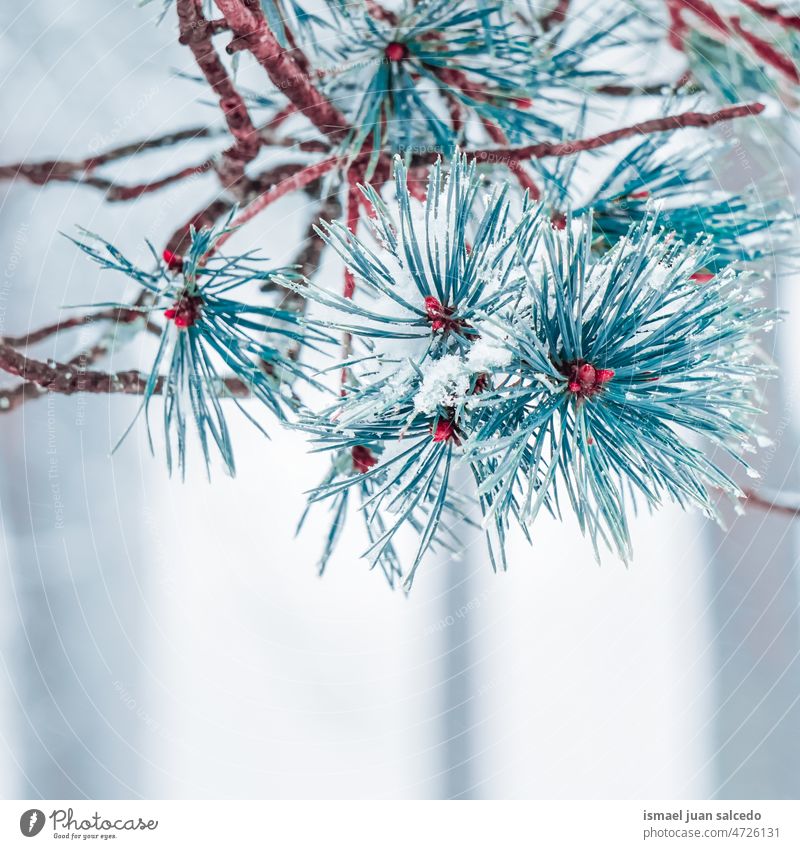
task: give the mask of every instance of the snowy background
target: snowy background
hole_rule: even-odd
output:
[[[198,469],[184,486],[149,455],[141,429],[111,458],[108,452],[137,408],[134,398],[43,397],[0,419],[0,790],[3,797],[92,798],[452,797],[545,798],[800,797],[800,634],[797,531],[787,519],[754,513],[722,532],[672,508],[636,521],[632,569],[608,559],[599,568],[574,525],[538,520],[536,547],[513,546],[509,573],[493,576],[480,539],[459,560],[426,563],[409,598],[391,591],[357,559],[363,539],[347,535],[324,580],[313,570],[325,525],[320,521],[295,539],[303,492],[321,477],[326,460],[307,456],[302,437],[273,429],[270,443],[241,421],[233,422],[240,476],[207,484]],[[191,71],[189,52],[177,46],[170,19],[155,29],[153,6],[138,10],[131,0],[36,0],[0,11],[0,162],[81,155],[110,145],[216,119],[193,85],[174,76],[173,70]],[[211,177],[130,204],[104,205],[99,194],[69,185],[0,187],[0,333],[16,334],[57,319],[63,305],[120,298],[118,282],[100,274],[61,234],[81,223],[138,257],[147,236],[157,245],[215,189]],[[797,368],[784,368],[772,391],[769,426],[777,445],[755,463],[772,487],[796,489]],[[305,228],[311,210],[297,197],[282,200],[250,236],[280,262]],[[787,278],[778,282],[779,306],[796,309],[771,346],[780,364],[797,362],[800,301]],[[797,159],[778,141],[758,167],[796,188]],[[81,332],[35,349],[40,358],[65,356],[81,341]],[[173,171],[183,153],[180,148],[150,157],[147,167]],[[122,180],[142,178],[136,163],[116,170]],[[126,368],[140,355],[134,349],[107,365]]]

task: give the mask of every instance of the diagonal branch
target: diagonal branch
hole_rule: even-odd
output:
[[[304,188],[331,171],[344,161],[341,157],[332,157],[305,167],[295,166],[293,172],[273,185],[248,204],[233,221],[230,230],[219,237],[214,244],[213,252],[217,251],[233,234],[234,230],[251,220],[268,206],[291,192]],[[211,251],[206,255],[206,259],[211,255]]]
[[[764,105],[759,103],[751,103],[724,108],[712,113],[689,112],[645,121],[588,138],[562,142],[543,142],[519,147],[507,148],[480,149],[466,152],[468,156],[473,157],[479,162],[505,164],[512,168],[522,161],[557,156],[566,156],[585,151],[597,149],[634,136],[673,131],[678,129],[692,127],[699,128],[712,126],[718,123],[742,117],[757,115],[764,111]],[[436,158],[436,154],[431,154],[421,161],[432,162]]]
[[[220,134],[220,130],[207,127],[196,127],[169,133],[155,138],[143,140],[118,146],[80,160],[48,160],[31,163],[21,162],[0,166],[0,180],[11,180],[22,179],[34,185],[43,186],[52,182],[69,182],[86,184],[106,190],[113,188],[121,192],[126,187],[115,187],[111,181],[91,176],[92,172],[101,166],[137,155],[144,152],[173,146],[181,142],[210,137]],[[170,178],[162,178],[161,183],[175,182],[181,176],[174,175]],[[202,165],[194,166],[199,169]]]
[[[163,188],[176,184],[190,177],[208,172],[214,166],[214,159],[207,159],[201,163],[181,169],[174,173],[161,178],[134,185],[121,185],[101,177],[91,177],[77,180],[76,182],[99,189],[105,192],[105,200],[109,202],[120,202],[133,200],[143,195],[158,191]]]
[[[788,29],[800,30],[800,15],[783,14],[780,9],[775,6],[769,6],[761,3],[756,0],[741,0],[742,4],[758,14],[764,19],[777,24]]]
[[[253,160],[257,155],[261,145],[261,140],[242,97],[233,84],[224,65],[213,46],[208,24],[195,0],[177,0],[176,4],[181,38],[189,47],[201,72],[218,97],[229,130],[234,139],[234,145],[225,152],[220,170],[220,176],[226,186],[233,186],[243,177],[245,164]]]
[[[293,56],[282,48],[268,26],[257,4],[250,4],[237,0],[214,0],[236,37],[231,50],[247,49],[264,69],[277,89],[291,101],[300,113],[310,120],[322,133],[337,142],[345,138],[350,129],[344,117],[311,82],[308,75],[301,67]]]
[[[14,348],[21,348],[31,346],[63,331],[80,327],[100,321],[111,321],[116,323],[127,324],[134,322],[142,318],[143,314],[138,310],[121,307],[97,311],[92,314],[71,317],[46,326],[18,337],[6,336],[2,337],[4,343]],[[145,329],[151,333],[160,335],[161,329],[155,324],[151,322],[145,322]]]

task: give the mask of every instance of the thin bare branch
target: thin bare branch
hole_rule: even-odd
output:
[[[199,5],[192,0],[176,0],[181,37],[185,38],[201,72],[218,97],[229,130],[234,139],[234,145],[225,152],[223,163],[220,167],[220,177],[226,185],[233,187],[244,174],[244,165],[256,157],[262,143],[243,98],[234,85],[212,42],[206,27],[207,22],[202,13]]]
[[[147,386],[148,376],[136,370],[122,371],[110,373],[82,368],[79,363],[46,363],[26,356],[7,344],[0,342],[0,370],[21,378],[27,383],[9,391],[15,394],[16,403],[12,405],[8,393],[0,393],[0,410],[7,411],[27,398],[50,392],[65,395],[81,393],[143,395]],[[250,390],[246,383],[236,377],[228,377],[220,382],[219,397],[230,397],[245,398],[250,396]],[[164,378],[159,376],[155,389],[155,395],[163,392]]]
[[[777,513],[794,518],[800,517],[800,493],[775,493],[765,490],[759,491],[745,489],[746,505]]]
[[[579,152],[597,149],[627,138],[655,133],[667,132],[690,127],[701,128],[742,117],[757,115],[764,111],[764,105],[759,103],[752,103],[724,108],[711,113],[689,112],[648,120],[592,137],[564,142],[541,142],[536,144],[510,148],[480,149],[466,152],[480,162],[504,164],[512,168],[518,163],[530,159],[572,155]],[[428,155],[424,161],[434,161],[436,155]]]
[[[4,343],[14,348],[24,348],[41,342],[63,331],[83,327],[96,322],[109,321],[120,324],[129,324],[142,318],[143,313],[135,309],[123,308],[110,308],[86,315],[75,316],[59,321],[23,335],[15,337],[6,335],[2,339]],[[161,329],[155,323],[147,321],[144,325],[144,329],[153,334],[160,335]]]

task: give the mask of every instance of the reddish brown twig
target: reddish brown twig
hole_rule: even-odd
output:
[[[42,186],[52,182],[68,182],[81,183],[107,191],[112,188],[121,191],[126,187],[117,187],[109,180],[90,176],[97,167],[117,161],[145,152],[172,146],[181,142],[210,137],[221,131],[205,127],[195,127],[136,142],[115,147],[80,160],[48,160],[31,163],[23,162],[0,166],[0,180],[9,180],[22,179],[32,184]],[[174,175],[170,178],[162,178],[161,182],[165,185],[182,177]],[[194,167],[200,170],[202,165]]]
[[[539,23],[545,31],[548,31],[565,20],[569,9],[570,0],[559,0],[550,12],[540,18]]]
[[[182,181],[192,176],[205,173],[213,167],[214,159],[208,159],[201,163],[181,169],[179,171],[165,177],[135,185],[121,185],[101,177],[91,177],[77,181],[83,184],[97,188],[105,192],[105,199],[110,202],[121,202],[135,199],[145,194],[151,193]]]
[[[79,174],[90,171],[102,165],[128,158],[140,153],[172,146],[181,142],[210,137],[219,134],[220,130],[207,127],[196,127],[166,134],[152,139],[148,139],[114,147],[102,152],[77,161],[59,160],[48,160],[36,163],[18,163],[0,166],[0,179],[13,179],[22,178],[36,185],[42,185],[50,181],[70,179]]]
[[[243,175],[245,164],[255,159],[261,145],[261,140],[253,123],[243,99],[233,84],[211,41],[211,35],[207,29],[207,22],[195,0],[175,0],[181,37],[189,47],[201,72],[218,97],[229,130],[234,139],[234,145],[225,152],[220,168],[220,175],[226,186],[233,187]]]
[[[224,16],[235,36],[237,47],[247,49],[265,70],[273,83],[294,105],[299,113],[303,114],[323,133],[335,141],[341,141],[348,133],[349,127],[345,118],[312,84],[309,77],[290,52],[283,50],[267,25],[263,15],[256,4],[249,4],[239,0],[216,0],[217,5]]]
[[[708,127],[724,121],[760,114],[765,108],[760,102],[724,108],[712,113],[689,112],[641,122],[629,126],[588,138],[564,142],[542,142],[535,144],[512,148],[483,149],[468,151],[468,155],[473,157],[479,162],[505,164],[512,168],[518,163],[525,160],[568,155],[600,148],[630,137],[674,130],[691,127]],[[436,157],[428,156],[426,161],[431,161]]]
[[[276,129],[291,116],[297,112],[297,109],[295,105],[290,103],[278,111],[264,126],[261,133],[263,139],[264,135],[264,131],[272,131]]]
[[[755,54],[768,65],[776,69],[792,82],[796,84],[800,83],[800,74],[793,60],[786,54],[773,45],[743,27],[738,17],[730,17],[730,23],[735,31],[752,49]]]
[[[725,17],[705,0],[667,0],[671,23],[670,30],[670,42],[676,49],[683,49],[685,38],[691,27],[685,17],[686,11],[690,13],[710,30],[717,38],[728,39],[735,35],[745,42],[765,65],[774,69],[795,84],[800,84],[800,73],[792,58],[775,45],[744,27],[739,16]],[[743,0],[744,4],[764,18],[788,28],[800,27],[800,18],[793,16],[784,16],[776,9],[764,6],[759,2],[747,2]]]
[[[742,4],[758,14],[764,19],[777,24],[784,28],[800,30],[800,15],[788,15],[784,14],[777,8],[765,5],[755,0],[740,0]]]
[[[96,168],[144,152],[176,144],[180,142],[219,135],[223,130],[199,127],[165,135],[151,140],[145,140],[114,148],[99,154],[80,160],[48,160],[30,163],[21,162],[0,166],[0,180],[12,180],[21,179],[34,185],[44,186],[50,183],[69,182],[95,188],[106,193],[106,200],[113,201],[130,200],[181,181],[191,176],[210,170],[214,164],[214,159],[208,159],[196,165],[184,168],[171,175],[134,186],[121,185],[107,178],[93,174]],[[289,147],[297,151],[324,153],[329,152],[330,146],[321,140],[298,141],[290,137],[280,137],[275,133],[276,123],[274,119],[257,130],[262,146]]]
[[[610,84],[597,87],[595,91],[599,94],[616,97],[657,96],[662,95],[667,90],[676,91],[686,82],[683,77],[676,82],[664,83],[659,85],[633,86]]]
[[[101,310],[91,314],[67,318],[20,336],[15,337],[6,335],[1,338],[4,343],[14,348],[24,348],[38,343],[62,331],[86,326],[93,323],[107,321],[125,324],[129,324],[143,318],[143,312],[136,310],[122,307]],[[149,332],[160,335],[161,329],[154,323],[146,321],[144,327]]]
[[[26,389],[18,388],[10,391],[18,393],[19,398],[14,407],[27,397],[34,397],[48,391],[66,395],[81,393],[143,395],[147,384],[148,376],[134,370],[111,373],[83,369],[76,363],[45,363],[23,355],[8,344],[0,343],[0,370],[21,378],[26,381]],[[235,377],[229,377],[220,382],[220,397],[230,396],[241,398],[249,397],[250,391],[246,383]],[[163,392],[164,378],[160,377],[156,383],[155,394]],[[7,400],[7,404],[0,403],[0,410],[9,410],[12,406],[7,395],[0,395]]]
[[[230,30],[224,18],[208,20],[201,16],[197,20],[195,26],[190,29],[186,29],[179,34],[179,44],[188,45],[195,41],[200,42],[204,42],[214,35]]]
[[[268,206],[291,192],[301,189],[317,180],[332,170],[343,161],[341,157],[332,157],[307,167],[295,166],[294,172],[275,184],[269,189],[261,194],[245,207],[232,223],[232,228],[238,228],[251,220]],[[231,236],[232,231],[221,235],[214,245],[213,252],[217,251]],[[211,256],[211,251],[206,257]]]
[[[366,0],[366,8],[371,17],[378,20],[393,26],[398,23],[398,18],[395,13],[387,9],[381,4],[375,0]]]
[[[779,494],[769,495],[752,490],[746,489],[744,491],[746,498],[746,505],[753,506],[771,512],[777,513],[791,517],[800,517],[800,495],[794,494]]]
[[[81,166],[81,170],[91,170],[100,166],[141,154],[142,153],[174,146],[182,142],[214,137],[224,133],[224,129],[220,127],[213,127],[200,126],[177,131],[170,132],[160,136],[116,146],[86,158]]]
[[[698,19],[711,28],[723,34],[728,34],[728,26],[725,19],[713,6],[705,0],[670,0],[670,5],[681,13],[687,11],[694,14]]]

